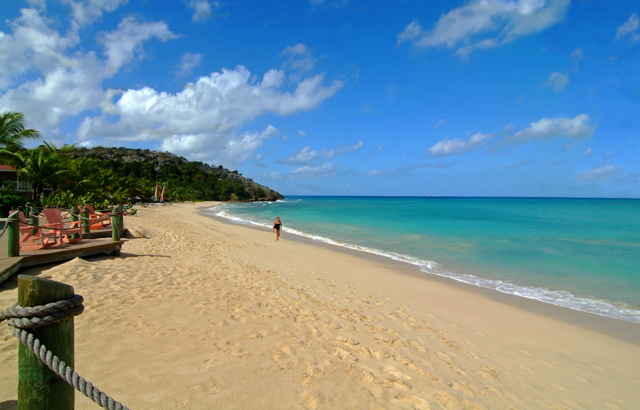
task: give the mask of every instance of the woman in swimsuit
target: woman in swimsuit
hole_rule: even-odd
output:
[[[280,233],[282,225],[282,224],[279,217],[276,217],[276,219],[273,226],[273,230],[276,234],[276,238],[275,241],[279,242]]]

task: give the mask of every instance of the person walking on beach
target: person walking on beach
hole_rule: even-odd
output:
[[[276,217],[276,219],[273,226],[273,230],[276,234],[276,238],[275,241],[278,242],[279,242],[280,233],[282,225],[282,224],[279,217]]]

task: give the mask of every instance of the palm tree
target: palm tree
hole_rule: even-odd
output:
[[[23,143],[24,139],[36,139],[40,137],[39,131],[32,129],[25,129],[23,124],[24,120],[24,117],[22,113],[11,111],[8,111],[0,113],[0,146],[9,151],[15,152],[24,148]]]
[[[62,180],[67,176],[68,172],[58,154],[49,150],[45,149],[42,146],[35,149],[23,151],[22,153],[12,152],[6,149],[0,149],[0,162],[7,163],[13,166],[18,170],[19,174],[25,177],[30,183],[34,190],[33,199],[37,201],[45,187],[50,187],[55,189]]]

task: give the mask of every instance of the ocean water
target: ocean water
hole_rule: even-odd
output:
[[[247,223],[271,227],[276,216],[283,221],[283,236],[295,234],[340,246],[377,254],[419,266],[424,273],[449,277],[456,280],[574,309],[640,323],[640,200],[614,199],[432,198],[373,197],[315,197],[305,196],[269,203],[244,203],[224,204],[209,211],[213,214]]]

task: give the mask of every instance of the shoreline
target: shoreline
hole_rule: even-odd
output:
[[[419,266],[406,262],[395,260],[383,255],[345,247],[313,239],[305,236],[288,233],[287,238],[307,245],[321,247],[328,250],[355,256],[386,266],[395,272],[409,275],[429,281],[434,281],[458,288],[464,291],[480,294],[509,306],[579,326],[587,330],[595,331],[640,346],[640,323],[616,318],[596,313],[589,312],[504,292],[494,288],[485,287],[457,280],[453,278],[422,271]],[[228,218],[205,212],[212,208],[201,207],[197,209],[201,215],[227,224],[254,229],[264,232],[272,232],[269,228],[243,221]]]
[[[85,313],[75,319],[75,371],[129,408],[179,409],[226,408],[332,409],[337,408],[404,409],[603,408],[631,410],[640,407],[640,347],[634,343],[503,302],[488,293],[440,278],[425,278],[409,265],[285,236],[277,245],[272,233],[204,216],[195,205],[183,204],[177,206],[139,209],[138,216],[125,218],[125,226],[145,236],[126,241],[120,257],[95,257],[23,271],[72,285],[85,299]],[[17,397],[17,341],[6,326],[0,326],[0,363],[5,371],[0,382],[0,406],[13,406]],[[12,305],[16,298],[15,278],[0,284],[0,310]],[[76,393],[76,410],[95,409],[95,403]]]

